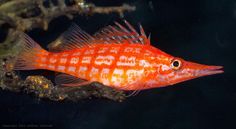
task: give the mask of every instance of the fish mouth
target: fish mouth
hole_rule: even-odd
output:
[[[202,76],[206,76],[210,75],[219,74],[225,72],[223,70],[223,66],[207,66],[201,69],[196,72],[196,76],[199,76],[197,77]]]

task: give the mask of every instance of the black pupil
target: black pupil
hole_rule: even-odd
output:
[[[174,67],[178,67],[179,66],[179,62],[178,61],[174,61],[173,64]]]

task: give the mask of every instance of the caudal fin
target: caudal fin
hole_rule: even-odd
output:
[[[44,52],[47,53],[47,51],[43,49],[32,39],[27,35],[26,34],[22,34],[23,39],[22,48],[19,54],[18,56],[17,54],[17,59],[14,66],[14,70],[27,70],[38,69],[38,61],[36,61],[40,58],[39,55]]]

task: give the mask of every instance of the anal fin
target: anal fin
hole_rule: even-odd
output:
[[[83,79],[77,78],[77,77],[66,74],[61,74],[57,75],[55,79],[55,83],[58,85],[65,86],[73,86],[77,87],[78,86],[82,86],[90,84],[92,82]]]

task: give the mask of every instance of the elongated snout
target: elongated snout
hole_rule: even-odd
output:
[[[198,77],[211,75],[215,74],[219,74],[225,72],[221,69],[223,69],[223,66],[216,66],[206,65],[190,62],[186,62],[184,67],[186,67],[183,69],[188,69],[192,72],[193,76]]]
[[[197,74],[194,76],[199,76],[197,77],[210,75],[216,74],[219,74],[225,72],[221,69],[224,67],[220,66],[207,66],[207,67],[199,69],[200,70],[196,70],[195,74]]]

